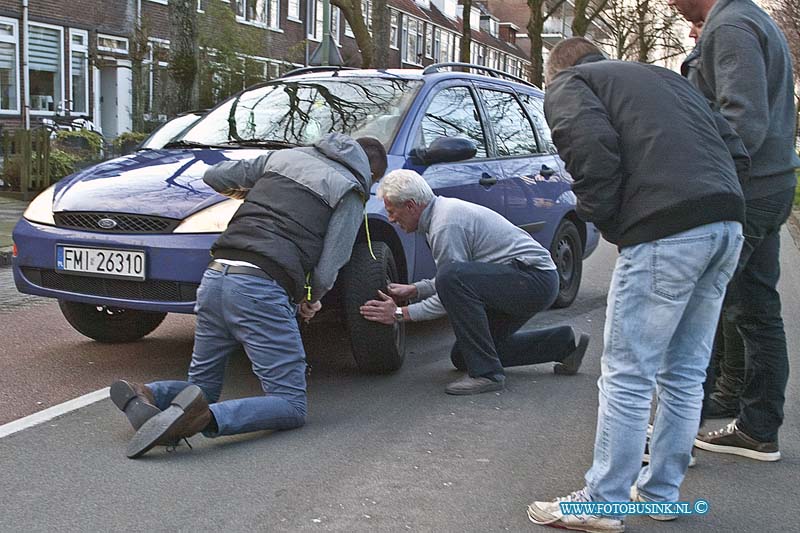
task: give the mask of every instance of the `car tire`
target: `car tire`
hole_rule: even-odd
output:
[[[402,366],[405,354],[405,324],[401,322],[390,325],[386,325],[364,319],[360,313],[360,308],[366,301],[378,298],[377,290],[386,291],[387,283],[400,281],[393,254],[388,245],[383,242],[373,242],[374,260],[371,255],[367,243],[357,243],[353,251],[350,261],[342,271],[342,289],[346,324],[349,331],[353,355],[360,371],[372,374],[381,374],[394,372]]]
[[[105,343],[122,343],[135,341],[142,338],[156,329],[166,317],[167,313],[151,312],[95,305],[63,300],[59,300],[59,305],[63,315],[72,327],[82,334],[97,341]]]
[[[582,242],[579,231],[572,221],[564,218],[557,229],[550,250],[552,258],[557,268],[559,279],[559,289],[557,297],[552,306],[554,308],[565,308],[572,304],[576,297],[581,283],[583,250]]]

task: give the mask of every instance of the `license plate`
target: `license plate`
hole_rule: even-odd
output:
[[[65,273],[78,273],[91,276],[128,279],[145,281],[145,252],[141,251],[64,246],[58,245],[56,249],[56,270]]]

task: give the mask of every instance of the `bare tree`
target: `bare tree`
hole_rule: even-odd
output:
[[[573,36],[585,36],[590,26],[601,14],[604,10],[609,0],[574,0],[573,11],[573,18],[571,26]]]
[[[799,115],[798,113],[797,137],[800,137],[800,0],[771,0],[768,7],[773,17],[784,33],[788,43],[793,62],[793,67],[795,82],[795,94]]]
[[[357,45],[360,50],[362,61],[361,68],[371,68],[373,57],[373,40],[363,14],[362,5],[360,0],[331,0],[331,5],[338,7],[342,13],[353,32]]]
[[[530,9],[530,17],[527,26],[527,31],[531,44],[531,56],[530,79],[533,84],[541,87],[543,84],[543,53],[544,43],[542,35],[544,31],[544,25],[547,20],[551,16],[564,4],[565,0],[556,0],[548,3],[546,0],[526,0]]]
[[[459,61],[465,63],[471,63],[471,45],[472,41],[471,18],[472,0],[462,0],[459,2],[463,5],[462,18],[462,41],[460,51],[460,56]]]
[[[683,25],[679,23],[679,15],[660,0],[609,0],[602,16],[607,37],[595,36],[595,41],[614,50],[614,56],[618,59],[633,60],[645,63],[655,63],[686,53],[682,35]]]
[[[171,0],[168,9],[171,32],[170,47],[170,77],[175,86],[175,90],[171,92],[174,103],[172,107],[177,113],[197,108],[198,90],[197,91],[198,56],[197,0]]]
[[[373,36],[373,68],[389,68],[390,29],[390,13],[387,0],[373,0],[371,17]]]

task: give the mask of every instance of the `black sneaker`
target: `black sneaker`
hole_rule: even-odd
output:
[[[761,461],[778,461],[781,457],[777,442],[764,442],[758,441],[747,435],[737,427],[737,421],[735,420],[721,429],[698,436],[695,440],[695,447],[708,451],[720,453],[737,455]]]
[[[644,453],[642,459],[642,465],[649,464],[650,460],[649,445],[652,433],[653,427],[652,425],[648,425],[647,433],[646,442]],[[692,449],[690,460],[688,467],[690,468],[696,466],[696,458],[693,450]]]
[[[574,350],[560,362],[555,365],[553,369],[554,373],[558,375],[573,375],[577,373],[581,365],[589,343],[590,337],[587,333],[580,333],[577,344]]]

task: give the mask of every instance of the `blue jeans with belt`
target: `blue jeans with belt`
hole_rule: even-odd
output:
[[[147,385],[153,392],[158,407],[163,410],[168,407],[172,399],[189,384],[195,384],[203,390],[218,427],[217,433],[204,433],[209,437],[263,430],[290,429],[304,425],[306,413],[306,368],[305,355],[296,318],[296,309],[283,288],[273,280],[244,274],[229,274],[226,266],[223,272],[207,269],[198,290],[196,307],[197,319],[194,348],[187,381],[159,381]],[[229,358],[242,345],[264,392],[264,396],[219,401],[226,364]]]
[[[739,222],[718,222],[701,226],[661,239],[623,248],[617,260],[608,296],[599,388],[599,403],[593,462],[585,477],[592,501],[618,502],[628,501],[631,485],[636,481],[641,495],[653,501],[677,501],[699,423],[703,394],[703,384],[726,287],[735,270],[743,239]],[[651,463],[642,469],[641,464],[654,390],[659,397],[650,449]]]

